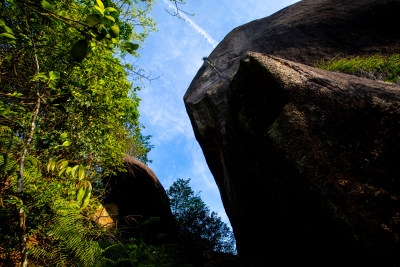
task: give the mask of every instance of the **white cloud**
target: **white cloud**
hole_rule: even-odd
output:
[[[217,186],[205,160],[202,152],[199,146],[199,145],[192,143],[193,145],[187,146],[190,151],[192,159],[191,165],[191,172],[193,173],[193,177],[195,177],[201,187],[204,188],[201,190],[208,191],[213,191],[213,193],[217,193],[219,192]],[[194,182],[197,182],[197,181],[194,180]]]
[[[186,15],[184,13],[180,13],[180,16],[187,22],[188,22],[191,27],[196,31],[202,35],[213,48],[215,48],[216,47],[218,43],[215,39],[211,37],[211,35],[206,32],[203,28],[198,25],[191,19]],[[165,2],[169,7],[171,10],[175,11],[176,9],[176,7],[171,4],[168,0],[164,0],[164,4]]]
[[[153,135],[152,142],[154,145],[158,145],[162,143],[168,142],[176,138],[187,138],[193,135],[191,125],[188,116],[185,111],[181,97],[175,99],[174,95],[167,92],[149,87],[143,90],[148,92],[143,92],[141,104],[141,113],[142,119],[145,123],[146,128],[151,135]]]

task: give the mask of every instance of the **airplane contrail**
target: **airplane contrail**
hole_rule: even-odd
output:
[[[198,25],[186,15],[181,13],[182,14],[178,14],[184,19],[184,21],[188,22],[191,27],[196,31],[202,35],[213,48],[215,48],[217,45],[218,44],[216,40],[212,38],[210,34],[209,34],[202,28]],[[164,1],[169,7],[171,9],[175,11],[176,9],[176,7],[171,4],[169,0],[164,0]]]

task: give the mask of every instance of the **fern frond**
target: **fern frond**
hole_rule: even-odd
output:
[[[91,226],[85,217],[78,211],[80,211],[75,204],[70,204],[64,200],[59,200],[54,208],[58,210],[57,211],[52,221],[50,231],[47,232],[51,239],[58,244],[59,250],[52,253],[58,254],[58,257],[53,257],[54,255],[50,254],[46,254],[42,251],[37,249],[32,249],[32,254],[36,257],[45,257],[54,262],[56,266],[80,266],[84,267],[99,266],[106,266],[106,260],[103,254],[104,251],[99,242],[91,238],[98,235]]]
[[[5,125],[0,125],[0,135],[3,134],[8,134],[12,132],[12,129],[9,127]]]

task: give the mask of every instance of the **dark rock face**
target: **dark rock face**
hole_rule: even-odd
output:
[[[145,234],[144,238],[150,243],[166,242],[166,239],[173,239],[175,232],[175,220],[171,212],[169,199],[163,187],[151,169],[141,162],[127,155],[124,159],[127,170],[127,172],[121,172],[114,176],[110,177],[106,188],[108,192],[105,201],[107,203],[115,203],[118,207],[118,226],[127,226],[135,228],[139,227],[137,234]],[[140,226],[143,222],[150,219],[149,224]],[[166,235],[164,239],[158,237]]]
[[[229,168],[229,180],[232,185],[227,194],[234,200],[233,218],[238,219],[235,231],[241,251],[245,255],[254,256],[254,252],[269,251],[272,258],[306,263],[310,265],[319,265],[317,259],[324,258],[323,265],[342,266],[373,263],[382,266],[394,266],[400,251],[400,178],[400,87],[349,75],[328,72],[277,58],[249,52],[243,60],[239,69],[228,90],[228,117],[226,125],[227,151],[225,163]],[[255,240],[264,240],[261,247]],[[296,258],[286,258],[290,254]]]
[[[239,255],[253,258],[279,260],[281,266],[294,262],[318,266],[342,266],[378,263],[382,266],[398,266],[394,256],[399,253],[399,164],[399,96],[397,87],[380,82],[317,70],[277,58],[248,55],[239,70],[240,60],[247,51],[259,52],[310,65],[337,56],[400,53],[400,34],[395,27],[400,8],[400,1],[377,1],[304,0],[269,17],[249,23],[233,30],[214,50],[199,71],[185,94],[184,100],[195,133],[220,190],[223,202],[236,236]],[[215,65],[217,72],[208,62]]]

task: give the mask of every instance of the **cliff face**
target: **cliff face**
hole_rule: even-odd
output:
[[[319,259],[329,259],[323,265],[346,263],[356,264],[373,262],[380,266],[395,262],[400,249],[399,243],[400,183],[398,176],[400,169],[400,87],[349,75],[328,72],[278,58],[249,52],[243,59],[239,69],[228,90],[227,97],[229,105],[226,125],[226,163],[230,168],[229,182],[233,185],[226,191],[235,204],[234,215],[238,221],[237,230],[239,246],[244,255],[250,255],[256,251],[269,251],[272,257],[284,258],[287,254],[296,255],[296,261],[317,265]],[[255,240],[264,240],[261,247]]]
[[[236,236],[239,255],[261,260],[279,260],[282,264],[303,263],[316,266],[343,266],[375,263],[381,266],[397,266],[396,256],[400,253],[399,245],[400,183],[398,177],[400,163],[399,88],[382,82],[318,70],[295,62],[311,65],[323,59],[328,60],[335,56],[400,53],[400,35],[395,29],[397,16],[400,12],[400,1],[372,1],[304,0],[269,17],[246,24],[232,31],[214,50],[199,71],[185,94],[184,100],[196,137],[202,148],[221,193],[222,199]],[[249,53],[243,56],[248,50],[265,54]]]

